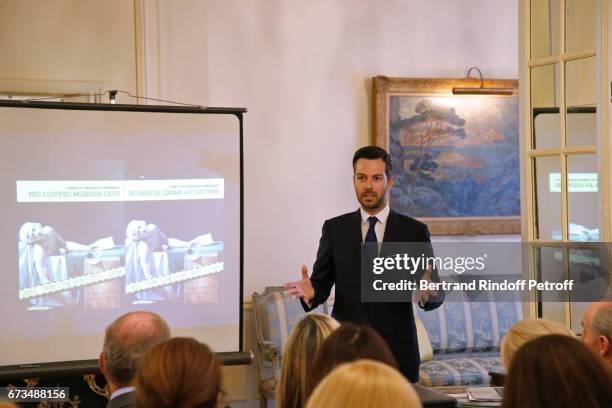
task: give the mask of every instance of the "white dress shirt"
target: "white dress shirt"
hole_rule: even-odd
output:
[[[134,386],[129,386],[127,387],[119,388],[112,393],[110,398],[111,400],[123,394],[130,393],[128,392],[132,392],[136,389],[135,388]]]
[[[383,241],[386,224],[390,210],[388,202],[383,209],[376,214],[370,214],[360,207],[361,219],[362,242],[364,242],[370,225],[368,218],[374,215],[378,220],[375,226],[375,233],[377,238],[377,242],[381,243]]]

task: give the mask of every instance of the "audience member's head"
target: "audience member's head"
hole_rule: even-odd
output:
[[[612,400],[612,374],[600,359],[586,346],[577,339],[564,335],[547,335],[528,342],[517,351],[512,361],[505,383],[502,408],[546,408],[550,407],[563,408],[583,407],[596,408],[608,408]]]
[[[212,351],[205,345],[192,338],[183,338],[177,337],[166,341],[154,347],[143,357],[135,379],[135,396],[138,407],[146,408],[150,407],[163,408],[211,408],[216,407],[221,389],[221,365]]]
[[[170,329],[164,320],[158,315],[151,312],[140,311],[128,313],[120,317],[106,328],[103,350],[99,357],[99,366],[112,392],[131,385],[142,356],[154,346],[170,338]]]
[[[583,332],[582,337],[583,342],[604,359],[608,364],[612,366],[612,300],[605,302],[594,302],[585,313],[582,322]]]
[[[412,385],[407,381],[403,375],[389,365],[370,360],[359,360],[354,362],[342,364],[336,368],[326,377],[320,383],[315,389],[308,402],[307,408],[343,408],[348,407],[357,408],[398,407],[411,408],[415,407],[420,408],[422,405]]]
[[[513,325],[501,341],[501,360],[506,370],[509,369],[513,356],[520,347],[526,343],[532,340],[545,335],[554,334],[565,335],[575,337],[574,333],[567,327],[558,323],[545,319],[538,319],[533,318],[522,320]]]
[[[333,332],[323,343],[316,355],[313,367],[313,378],[312,387],[308,391],[309,396],[313,388],[329,373],[337,366],[343,363],[350,362],[360,359],[367,359],[384,363],[394,368],[397,368],[397,363],[395,358],[383,338],[373,329],[367,326],[361,326],[350,323],[343,323],[340,327]]]
[[[0,408],[19,408],[15,403],[7,401],[0,400]]]
[[[282,368],[279,382],[276,388],[276,406],[280,408],[292,408],[303,407],[306,402],[308,390],[312,388],[313,374],[313,359],[324,340],[339,326],[338,322],[329,316],[318,314],[308,314],[294,326],[285,346]]]

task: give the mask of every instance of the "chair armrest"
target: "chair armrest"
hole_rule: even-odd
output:
[[[260,350],[260,358],[270,362],[272,366],[272,379],[275,385],[278,380],[280,373],[279,373],[281,362],[282,357],[279,352],[278,348],[273,342],[269,341],[263,341],[259,342]]]
[[[274,361],[276,357],[279,353],[278,347],[272,342],[270,341],[262,341],[260,342],[259,343],[260,347],[260,351],[261,351],[265,359],[269,361]]]

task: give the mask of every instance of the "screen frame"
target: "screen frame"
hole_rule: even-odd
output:
[[[243,134],[244,128],[243,115],[247,112],[247,108],[217,107],[205,107],[197,105],[176,106],[166,105],[110,104],[100,103],[52,102],[37,100],[0,100],[0,107],[15,108],[74,110],[101,111],[165,113],[204,114],[213,114],[232,115],[236,116],[239,122],[239,189],[240,193],[239,208],[239,295],[239,351],[216,353],[224,365],[247,364],[252,360],[252,352],[244,352],[243,347],[244,328],[243,319],[244,253],[244,171]],[[18,373],[31,375],[40,372],[64,371],[74,374],[78,374],[94,371],[98,372],[98,360],[72,360],[72,361],[0,366],[0,379],[8,375],[12,377]]]

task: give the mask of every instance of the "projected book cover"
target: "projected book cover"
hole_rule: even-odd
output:
[[[134,219],[129,222],[122,237],[106,236],[88,244],[64,238],[54,227],[30,220],[23,223],[18,233],[19,271],[19,299],[25,300],[27,310],[40,310],[79,305],[87,309],[110,309],[120,307],[123,303],[142,304],[171,301],[187,303],[216,303],[218,299],[218,281],[216,275],[223,271],[223,241],[214,241],[211,232],[201,231],[200,235],[187,240],[169,236],[156,223]],[[58,203],[73,202],[223,199],[223,179],[197,180],[64,181],[17,181],[17,201],[25,203]]]

